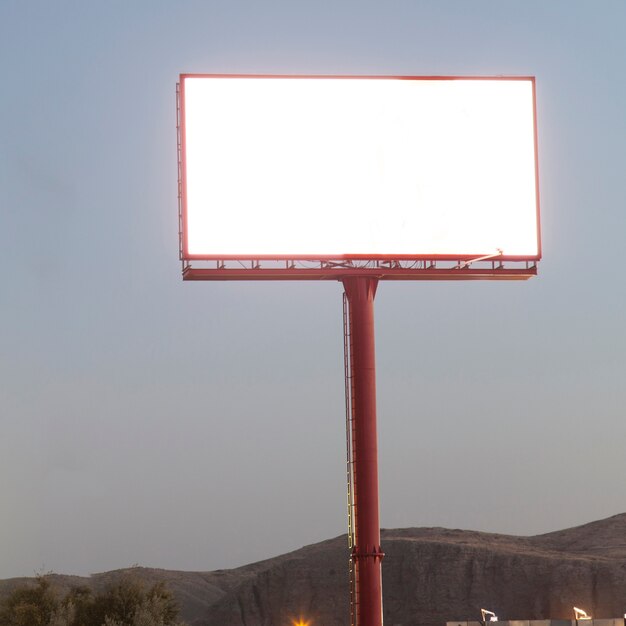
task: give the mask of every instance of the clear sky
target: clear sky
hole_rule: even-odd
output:
[[[176,181],[175,86],[180,72],[377,74],[534,75],[537,80],[540,175],[544,258],[537,277],[525,283],[381,283],[376,301],[381,522],[385,528],[432,525],[519,534],[548,532],[625,511],[626,295],[623,266],[626,235],[626,3],[622,0],[239,1],[68,1],[0,0],[0,321],[0,578],[46,570],[83,574],[138,564],[163,568],[208,570],[245,564],[343,533],[346,529],[341,290],[339,283],[182,283],[178,258]]]

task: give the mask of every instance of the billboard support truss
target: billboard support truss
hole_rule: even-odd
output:
[[[277,259],[194,261],[183,260],[183,279],[188,281],[211,280],[342,280],[346,277],[360,275],[385,280],[525,280],[537,274],[537,263],[532,261],[503,261],[489,256],[488,258],[445,260],[405,260],[401,259],[383,260],[314,260],[310,261]]]

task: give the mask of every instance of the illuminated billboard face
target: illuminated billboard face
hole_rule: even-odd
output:
[[[392,259],[466,258],[500,254],[503,258],[538,259],[540,255],[536,164],[534,86],[533,78],[407,78],[210,76],[182,75],[180,84],[183,257],[187,259],[257,258],[292,259]]]

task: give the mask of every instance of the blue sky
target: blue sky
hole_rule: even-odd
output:
[[[182,283],[178,258],[176,182],[175,85],[180,72],[377,74],[534,75],[537,81],[540,180],[544,258],[537,278],[525,283],[429,283],[380,284],[376,302],[381,521],[384,527],[431,525],[533,535],[626,511],[623,467],[626,348],[623,249],[626,236],[626,4],[620,0],[524,0],[180,2],[51,2],[0,0],[0,244],[2,283],[0,294],[0,577],[28,575],[39,569],[82,574],[132,565],[205,570],[237,566],[340,534],[346,530],[341,287],[334,283]]]

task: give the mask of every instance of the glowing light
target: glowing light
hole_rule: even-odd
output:
[[[428,257],[442,255],[484,256],[502,250],[503,256],[539,257],[535,164],[533,80],[529,79],[431,80],[301,78],[184,76],[180,78],[183,97],[185,175],[183,193],[186,210],[187,255],[206,258],[272,256],[291,258],[362,256]]]
[[[481,609],[481,613],[482,621],[485,622],[487,621],[492,622],[496,622],[499,620],[498,619],[494,612],[485,609]],[[487,617],[489,617],[488,621]]]
[[[293,626],[310,626],[312,622],[310,621],[305,621],[305,620],[301,618],[297,621],[293,620],[292,622]]]
[[[587,614],[584,610],[577,607],[573,607],[573,608],[575,615],[575,619],[578,620],[589,620],[593,618]]]

